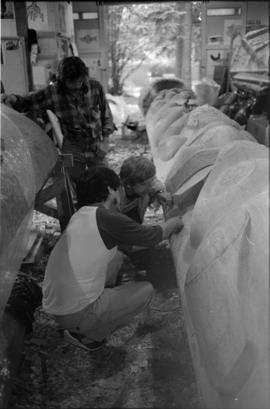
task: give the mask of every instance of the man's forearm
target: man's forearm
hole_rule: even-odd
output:
[[[115,128],[113,122],[112,123],[108,123],[103,126],[102,129],[102,134],[103,138],[109,138],[110,135],[114,132]]]
[[[14,105],[14,109],[15,109],[20,112],[28,112],[31,108],[31,103],[30,105],[28,99],[23,97],[19,95],[15,95],[14,93],[14,95],[16,98],[16,103]]]
[[[21,112],[20,107],[19,100],[19,96],[14,94],[12,94],[6,95],[8,94],[4,94],[2,95],[1,96],[1,102],[14,109],[20,112]]]
[[[105,136],[107,137],[103,137],[102,141],[98,142],[97,142],[95,150],[96,156],[100,158],[104,158],[108,152],[109,148],[109,137]]]
[[[102,123],[103,123],[102,127],[102,131],[103,137],[107,137],[114,132],[115,128],[115,126],[113,122],[113,117],[108,103],[107,100],[104,100],[104,105],[103,118]]]

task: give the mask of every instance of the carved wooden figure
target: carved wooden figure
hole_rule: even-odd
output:
[[[183,300],[187,327],[193,359],[199,385],[207,408],[238,408],[245,409],[269,407],[269,276],[269,231],[268,202],[269,192],[267,172],[268,164],[268,148],[252,142],[238,141],[224,146],[200,193],[193,209],[184,215],[185,227],[178,237],[173,240],[172,249],[177,271],[177,277]]]
[[[268,177],[269,171],[269,149],[257,143],[253,137],[225,115],[209,105],[203,105],[186,112],[180,105],[178,118],[175,103],[170,104],[164,90],[153,101],[146,116],[146,124],[154,161],[156,165],[158,176],[165,181],[168,190],[173,194],[175,208],[166,216],[181,214],[184,222],[183,230],[171,239],[171,248],[176,268],[177,280],[184,308],[187,332],[198,384],[206,408],[266,409],[270,407],[269,390],[269,213],[268,205],[269,197]],[[180,93],[172,95],[167,92],[173,100],[178,100]]]

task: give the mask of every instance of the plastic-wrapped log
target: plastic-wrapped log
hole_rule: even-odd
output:
[[[189,110],[187,103],[189,99],[195,97],[192,91],[184,88],[180,89],[163,90],[153,101],[146,115],[146,126],[149,142],[157,171],[157,176],[163,181],[170,164],[164,161],[158,150],[159,144],[163,144],[165,140],[169,141],[173,141],[174,132],[175,128],[169,128],[177,122],[177,135],[178,135],[185,123],[185,118]],[[167,148],[169,149],[161,149],[166,154],[168,150],[174,149],[174,145]],[[177,146],[180,146],[179,139],[175,137]]]
[[[149,88],[144,89],[139,98],[139,106],[144,117],[147,113],[150,106],[157,95],[159,95],[162,90],[165,90],[174,88],[178,88],[180,89],[184,87],[184,83],[181,79],[175,78],[160,78],[156,80],[148,87]]]
[[[176,149],[171,161],[171,165],[166,176],[165,182],[168,189],[175,193],[182,185],[179,180],[183,180],[183,183],[199,171],[205,168],[206,174],[211,169],[206,168],[214,164],[218,153],[223,146],[231,142],[238,140],[247,140],[256,142],[254,138],[247,132],[242,130],[236,122],[231,120],[225,115],[209,105],[205,105],[195,109],[188,114],[186,124],[182,129],[180,135],[182,140],[186,141]]]
[[[218,96],[220,89],[220,85],[215,82],[214,80],[207,78],[203,78],[195,84],[195,92],[197,96],[200,103],[199,102],[200,105],[207,104],[214,106],[216,104]]]
[[[10,369],[13,365],[8,358],[9,339],[7,339],[6,330],[3,332],[3,326],[6,321],[4,310],[16,278],[19,267],[26,252],[26,248],[36,195],[45,183],[57,160],[57,150],[47,134],[35,123],[23,115],[1,104],[1,177],[0,214],[1,220],[0,243],[0,369],[1,377],[9,376]],[[0,402],[3,397],[3,381],[0,391]],[[15,329],[12,333],[16,333],[17,329]]]
[[[146,117],[146,126],[153,157],[157,170],[157,175],[166,185],[168,190],[175,194],[185,182],[190,184],[190,178],[195,177],[197,183],[205,179],[214,163],[218,153],[222,146],[234,140],[245,140],[256,141],[248,132],[242,130],[240,125],[215,108],[209,105],[203,105],[195,108],[189,112],[185,112],[180,104],[179,106],[172,105],[166,100],[163,105],[155,115],[151,116],[152,105],[150,108]],[[170,113],[171,106],[174,106],[173,119]],[[161,133],[158,129],[162,126]],[[177,118],[177,108],[179,113]],[[159,113],[159,119],[156,117]]]
[[[160,141],[164,140],[164,136],[165,132],[167,137],[174,134],[174,132],[168,132],[170,127],[185,114],[189,112],[189,109],[187,105],[187,101],[193,96],[193,92],[186,90],[179,90],[175,95],[170,93],[168,90],[164,95],[164,99],[159,103],[163,102],[160,108],[156,109],[157,102],[155,100],[147,116],[148,122],[152,122],[154,125],[154,130],[155,136],[153,140],[154,145],[157,146],[159,145]],[[164,112],[166,112],[166,116],[164,118]],[[179,127],[178,132],[182,129]]]
[[[0,249],[0,318],[2,314],[7,300],[16,277],[17,271],[25,251],[24,247],[28,223],[31,218],[36,195],[47,179],[57,160],[57,151],[53,143],[45,132],[37,125],[25,116],[2,104],[1,107],[1,144],[2,148],[1,157],[1,226]]]
[[[269,350],[268,251],[269,247],[267,202],[268,194],[267,168],[269,151],[266,147],[259,145],[253,137],[236,123],[211,106],[203,105],[180,117],[179,146],[176,131],[171,142],[165,130],[163,141],[159,141],[159,148],[152,151],[158,173],[166,182],[167,187],[173,194],[175,205],[172,213],[183,215],[184,229],[171,239],[171,248],[176,268],[177,279],[183,303],[189,341],[198,384],[204,401],[204,407],[211,408],[265,409],[269,407]],[[155,122],[151,123],[150,108],[146,117],[146,128],[150,130],[149,135],[151,150],[155,142]],[[168,112],[163,112],[160,103],[159,116],[166,118]],[[166,144],[170,144],[170,152],[162,152]],[[161,155],[170,157],[168,161],[161,161]]]
[[[194,207],[184,215],[185,229],[172,240],[172,251],[176,266],[178,283],[181,290],[190,345],[198,382],[206,408],[265,409],[270,406],[269,391],[269,225],[268,202],[269,198],[268,169],[269,150],[263,146],[249,141],[237,141],[227,145],[220,151],[214,166],[201,191]]]

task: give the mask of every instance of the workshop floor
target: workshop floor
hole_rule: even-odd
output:
[[[33,332],[26,342],[20,373],[14,383],[14,389],[10,408],[15,409],[122,408],[156,408],[199,409],[201,404],[197,389],[185,328],[183,313],[176,283],[174,266],[169,247],[149,249],[135,253],[131,260],[133,265],[126,261],[124,268],[129,278],[136,279],[135,271],[145,270],[143,279],[149,280],[155,288],[155,295],[149,314],[141,313],[127,326],[115,332],[110,338],[106,346],[98,351],[90,353],[68,344],[64,338],[61,328],[41,309],[37,311]],[[112,145],[109,157],[110,165],[117,170],[119,165],[128,155],[142,153],[149,155],[149,145],[116,139]],[[154,223],[162,220],[161,211],[156,212],[149,210],[146,216],[146,223]],[[45,265],[32,266],[32,274],[42,274]]]

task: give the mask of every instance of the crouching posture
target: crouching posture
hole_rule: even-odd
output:
[[[182,221],[177,216],[160,225],[152,225],[143,226],[118,211],[120,204],[120,180],[114,171],[102,166],[91,173],[86,173],[77,185],[79,210],[73,215],[66,229],[55,246],[51,254],[46,268],[43,289],[43,306],[45,311],[53,315],[58,323],[65,329],[65,333],[72,341],[89,350],[95,350],[104,344],[108,336],[116,329],[129,323],[132,318],[148,306],[153,295],[153,288],[150,282],[134,282],[118,286],[114,286],[122,261],[122,253],[118,251],[117,246],[123,244],[151,247],[166,239],[173,233],[181,229]]]
[[[148,206],[150,206],[155,201],[159,202],[159,204],[168,204],[171,199],[169,192],[166,192],[164,184],[156,178],[156,169],[154,163],[146,157],[142,156],[132,156],[124,160],[120,169],[120,178],[123,186],[121,194],[122,194],[121,201],[121,211],[139,223],[143,223],[144,216]]]

